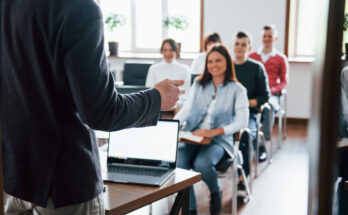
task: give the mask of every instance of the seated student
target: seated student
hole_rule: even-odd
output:
[[[194,135],[211,138],[211,143],[207,145],[179,143],[178,152],[178,161],[177,166],[181,168],[188,169],[192,168],[196,171],[202,173],[202,179],[208,186],[211,193],[210,200],[210,213],[214,215],[219,214],[221,210],[221,188],[218,182],[218,174],[214,166],[223,158],[226,152],[230,157],[233,153],[233,133],[247,127],[249,111],[246,90],[242,85],[237,82],[233,64],[229,53],[225,46],[218,45],[213,47],[208,51],[205,66],[204,73],[195,79],[189,95],[186,102],[175,118],[179,120],[183,131],[192,131]],[[190,208],[191,214],[197,214],[196,209],[196,202],[193,187],[190,187]]]
[[[275,114],[279,109],[279,96],[282,90],[286,88],[288,76],[289,67],[287,59],[285,55],[277,51],[274,47],[278,37],[277,34],[278,34],[277,29],[272,25],[264,26],[263,30],[262,39],[263,46],[259,48],[257,52],[254,52],[249,55],[249,57],[258,61],[264,64],[268,76],[269,82],[269,86],[271,90],[272,95],[269,101],[271,105],[272,111],[272,115],[271,128],[273,128]],[[264,135],[266,140],[270,140],[270,131],[268,126],[264,126],[263,129]],[[268,117],[264,117],[265,123],[268,123]]]
[[[339,125],[339,136],[342,138],[348,138],[348,67],[345,67],[342,72],[341,77],[341,103]],[[344,215],[348,214],[348,192],[344,188],[345,181],[348,181],[348,151],[344,150],[340,152],[340,157],[339,161],[341,175],[342,179],[339,185],[338,196],[339,194],[339,200],[338,215]]]
[[[165,39],[162,43],[160,50],[163,57],[163,61],[155,64],[150,67],[147,76],[145,85],[148,87],[152,87],[159,82],[165,79],[178,80],[185,80],[184,89],[185,87],[185,93],[179,96],[179,100],[173,110],[177,112],[183,104],[186,96],[189,91],[191,79],[191,76],[189,71],[189,67],[183,64],[178,63],[176,60],[176,56],[177,46],[176,42],[172,39]]]
[[[204,40],[204,52],[200,53],[193,61],[191,65],[191,74],[195,74],[198,75],[202,74],[204,70],[206,54],[209,49],[217,43],[221,43],[221,39],[218,33],[214,32],[215,33],[209,34],[207,35]]]
[[[270,91],[268,85],[268,79],[264,68],[262,64],[254,60],[247,58],[248,51],[252,50],[251,49],[251,38],[247,32],[240,31],[236,35],[234,39],[233,49],[235,56],[236,74],[237,78],[240,82],[247,90],[248,97],[249,101],[249,108],[250,112],[249,119],[249,124],[248,126],[251,132],[251,142],[254,143],[254,149],[256,144],[255,140],[257,133],[257,124],[256,124],[258,108],[262,105],[267,102],[270,96]],[[241,141],[240,144],[242,153],[245,160],[249,160],[249,148],[247,145],[246,141]],[[260,153],[259,158],[261,162],[267,159],[267,155],[265,151],[265,147],[261,145],[260,149]],[[248,175],[250,172],[249,162],[244,162],[243,165],[246,174]]]

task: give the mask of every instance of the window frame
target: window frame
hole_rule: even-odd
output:
[[[300,10],[299,5],[299,1],[301,0],[286,0],[286,20],[285,39],[284,52],[287,57],[291,58],[306,59],[310,59],[311,62],[314,57],[314,52],[310,55],[299,54],[297,50],[298,37],[298,33],[299,11]]]
[[[123,51],[120,53],[128,53],[141,54],[158,53],[160,49],[156,48],[140,48],[136,46],[136,20],[136,0],[128,0],[130,1],[131,13],[130,18],[131,16],[131,34],[130,51]],[[195,52],[185,52],[181,51],[181,53],[185,54],[189,54],[201,52],[203,49],[202,50],[203,44],[202,46],[203,41],[204,13],[204,0],[199,0],[200,2],[200,15],[199,22],[200,22],[198,27],[199,29],[199,49]],[[168,15],[168,0],[161,0],[162,2],[162,19]],[[162,40],[168,37],[168,29],[162,26]],[[101,0],[95,0],[95,1],[99,6]]]

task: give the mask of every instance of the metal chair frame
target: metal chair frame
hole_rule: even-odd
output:
[[[241,152],[239,150],[240,139],[244,131],[245,132],[249,132],[249,152],[250,154],[251,150],[250,132],[248,128],[246,128],[235,134],[236,138],[234,138],[234,155],[233,161],[229,167],[225,170],[222,171],[217,169],[219,176],[219,178],[226,178],[228,174],[228,172],[232,171],[232,187],[233,185],[232,192],[232,210],[231,214],[233,215],[237,215],[237,200],[238,196],[242,197],[244,202],[250,201],[252,199],[251,195],[252,181],[252,171],[250,171],[250,180],[246,177],[245,172],[241,164],[238,163],[237,160],[242,158]],[[241,175],[246,188],[246,193],[242,193],[238,192],[238,170],[241,171]],[[249,156],[249,161],[248,161],[251,168],[251,160]]]
[[[279,103],[280,107],[278,113],[278,149],[280,149],[282,144],[282,140],[286,139],[287,135],[287,131],[286,133],[287,127],[286,109],[287,101],[287,92],[284,88],[279,95]]]

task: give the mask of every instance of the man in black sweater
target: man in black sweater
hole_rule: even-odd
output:
[[[268,83],[268,78],[264,66],[260,63],[247,57],[248,53],[251,49],[250,36],[245,32],[238,32],[234,40],[233,48],[235,56],[235,63],[236,75],[239,82],[247,89],[247,93],[249,101],[250,113],[248,126],[251,132],[251,140],[254,144],[257,133],[257,126],[256,121],[258,109],[260,106],[267,102],[270,96],[270,91]],[[264,146],[261,146],[260,151],[260,160],[265,160],[267,157]],[[245,158],[249,159],[248,147],[242,145],[246,142],[241,140],[241,148],[246,147],[246,149],[242,151]],[[247,175],[250,170],[249,163],[246,159],[243,165]]]
[[[103,22],[102,14],[93,0],[0,0],[0,113],[3,148],[5,212],[16,214],[33,210],[40,214],[104,214],[102,193],[103,185],[95,134],[92,129],[112,131],[130,127],[146,125],[157,122],[161,110],[169,110],[176,103],[180,91],[178,87],[184,82],[166,80],[157,84],[155,88],[132,95],[119,95],[114,87],[114,80],[108,69],[104,49]]]

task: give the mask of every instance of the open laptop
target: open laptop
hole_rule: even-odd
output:
[[[178,139],[179,125],[179,121],[175,120],[159,120],[156,126],[142,127],[126,129],[114,132],[110,132],[107,155],[107,172],[104,177],[104,181],[109,181],[123,183],[130,183],[157,186],[161,186],[174,172],[176,165]]]

